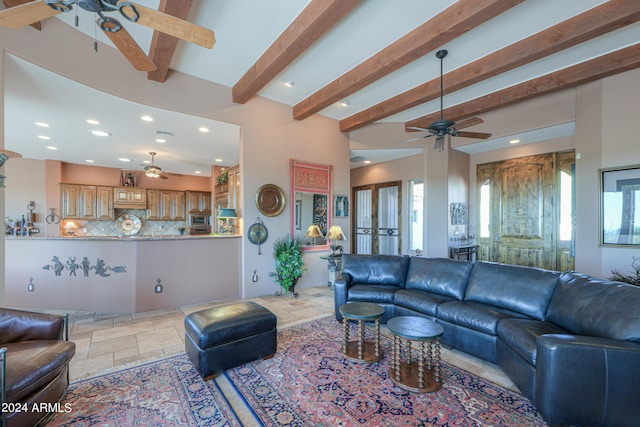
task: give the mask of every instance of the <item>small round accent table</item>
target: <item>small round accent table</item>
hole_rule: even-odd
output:
[[[392,360],[389,375],[393,382],[400,387],[410,391],[423,393],[436,391],[441,388],[440,338],[444,332],[442,326],[428,319],[414,316],[401,316],[390,319],[387,323],[387,327],[393,335],[393,345]],[[419,354],[416,360],[412,360],[411,341],[418,342]],[[405,342],[403,347],[403,338]]]
[[[374,303],[360,302],[356,302],[340,305],[339,310],[344,318],[343,323],[344,338],[341,352],[347,359],[361,363],[369,363],[377,361],[382,358],[382,353],[380,343],[380,319],[385,312],[384,308]],[[370,342],[365,341],[364,332],[364,323],[372,320],[375,324],[375,342]],[[358,321],[358,337],[357,341],[350,341],[350,320]]]

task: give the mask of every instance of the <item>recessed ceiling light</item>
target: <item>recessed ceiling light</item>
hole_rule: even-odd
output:
[[[85,161],[85,162],[90,163],[94,163],[94,160],[88,159],[86,160]]]
[[[50,138],[49,136],[43,135],[38,135],[38,138],[44,140],[49,140]]]
[[[153,117],[152,117],[148,115],[144,115],[140,117],[141,119],[141,120],[149,122],[153,122],[154,121]]]
[[[109,136],[112,134],[110,133],[105,131],[99,130],[91,130],[89,131],[92,135],[97,136],[104,137]]]
[[[167,140],[160,138],[158,138],[154,140],[158,143],[165,143],[166,141]]]
[[[295,84],[295,82],[291,81],[287,80],[289,81],[285,81],[282,83],[285,87],[292,88]]]
[[[131,159],[125,158],[119,158],[118,160],[122,162],[131,162]]]
[[[35,122],[36,125],[40,127],[43,127],[48,128],[49,126],[49,124],[48,123],[40,122]]]
[[[215,161],[217,162],[221,162],[224,160],[220,158],[216,158]]]
[[[371,160],[364,160],[363,163],[366,164],[370,164],[371,162]]]
[[[198,130],[203,133],[207,133],[211,131],[206,127],[199,127]]]
[[[47,146],[47,149],[52,150],[57,150],[57,147],[51,146]]]
[[[350,105],[350,102],[345,100],[338,102],[338,105],[342,107],[346,107]]]
[[[520,139],[512,139],[514,140],[510,140],[509,143],[512,144],[516,144],[520,142]]]
[[[199,170],[197,170],[193,172],[196,174],[201,174],[201,171]]]
[[[86,122],[89,124],[95,125],[99,125],[100,123],[100,121],[93,119],[86,119]]]

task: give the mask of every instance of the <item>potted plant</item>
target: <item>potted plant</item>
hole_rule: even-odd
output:
[[[281,287],[284,292],[292,292],[295,298],[299,296],[295,291],[295,286],[299,278],[305,271],[303,258],[303,250],[302,245],[299,239],[287,235],[287,236],[276,239],[273,244],[274,254],[273,252],[274,260],[275,272],[268,273]]]

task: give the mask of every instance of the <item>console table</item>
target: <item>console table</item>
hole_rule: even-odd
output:
[[[450,258],[455,259],[466,259],[470,261],[475,261],[477,258],[477,253],[479,249],[479,245],[473,244],[468,244],[466,245],[458,245],[449,247]]]
[[[329,288],[333,290],[335,285],[336,278],[337,272],[341,271],[341,262],[342,254],[332,254],[325,256],[321,256],[320,258],[328,261],[329,279],[328,284]]]

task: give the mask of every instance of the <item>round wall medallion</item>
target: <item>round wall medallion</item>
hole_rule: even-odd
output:
[[[261,213],[267,216],[277,216],[282,212],[285,206],[285,196],[283,191],[277,186],[273,184],[265,184],[258,189],[256,196],[256,205]]]

